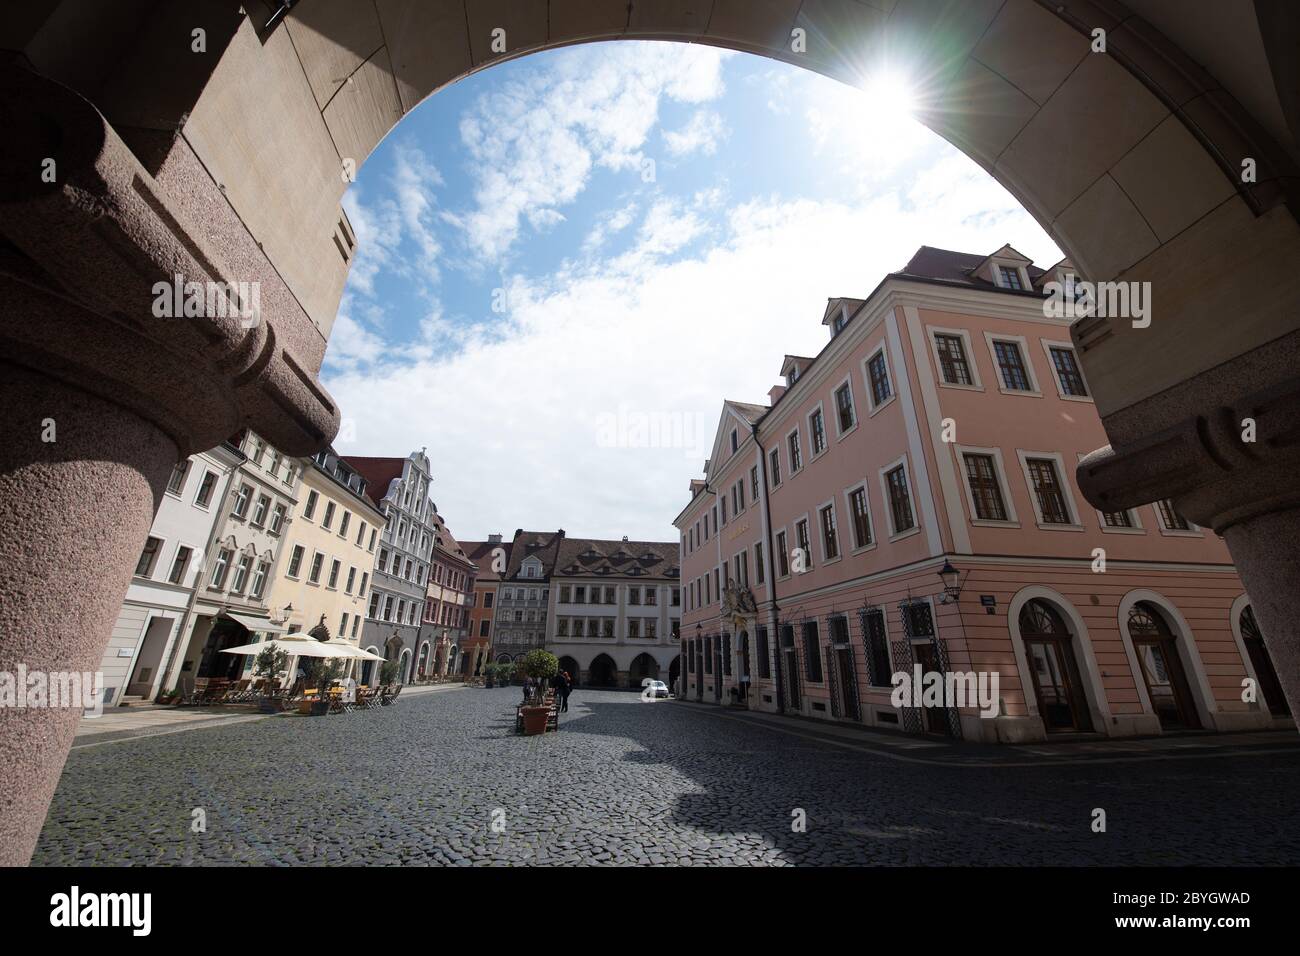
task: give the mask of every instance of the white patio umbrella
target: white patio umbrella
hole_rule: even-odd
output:
[[[255,656],[268,648],[274,648],[283,651],[291,656],[331,658],[339,658],[350,656],[339,652],[341,646],[309,639],[277,638],[262,642],[223,649],[222,652],[245,656]]]

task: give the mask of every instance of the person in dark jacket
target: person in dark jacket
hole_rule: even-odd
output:
[[[560,684],[557,690],[560,701],[560,712],[567,712],[569,696],[572,690],[572,678],[567,671],[559,674]]]

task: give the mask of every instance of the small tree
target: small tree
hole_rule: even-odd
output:
[[[514,677],[515,669],[515,665],[510,662],[497,663],[497,677],[498,683],[503,685],[511,683]]]
[[[323,693],[335,679],[341,677],[344,667],[342,660],[335,658],[313,658],[305,659],[303,666],[307,681],[320,689]]]
[[[539,649],[529,652],[518,664],[518,669],[524,676],[533,678],[543,683],[554,677],[559,668],[558,658],[552,653]]]
[[[269,643],[263,650],[259,652],[254,660],[254,673],[256,677],[270,679],[277,678],[279,674],[287,669],[289,661],[289,653]]]
[[[396,683],[398,674],[398,663],[395,661],[385,661],[380,668],[380,675],[381,683],[385,685],[390,685]]]

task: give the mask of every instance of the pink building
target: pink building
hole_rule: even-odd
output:
[[[691,501],[674,522],[681,534],[683,697],[764,710],[985,741],[1026,741],[1064,734],[1130,735],[1192,730],[1247,730],[1292,724],[1247,597],[1220,537],[1188,523],[1166,501],[1105,515],[1088,506],[1074,482],[1077,460],[1107,442],[1068,333],[1070,319],[1051,316],[1044,287],[1054,281],[1073,293],[1072,265],[1066,260],[1044,271],[1006,245],[987,257],[922,247],[902,271],[888,275],[866,299],[830,299],[822,320],[831,338],[816,357],[787,355],[767,406],[725,401],[705,479],[690,482]],[[894,699],[893,676],[919,669],[971,694],[921,702]]]

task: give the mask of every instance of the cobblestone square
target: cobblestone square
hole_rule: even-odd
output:
[[[1121,760],[1104,753],[1067,765],[1044,765],[992,748],[968,749],[962,763],[945,764],[924,747],[887,754],[805,722],[786,722],[789,731],[677,701],[645,702],[627,692],[577,691],[559,733],[525,739],[512,734],[516,689],[449,691],[405,698],[392,707],[327,718],[282,717],[74,748],[32,861],[40,865],[207,864],[404,864],[829,865],[1294,864],[1300,861],[1300,810],[1289,797],[1300,783],[1300,748],[1289,750],[1280,734],[1275,752]],[[1094,807],[1108,814],[1105,834],[1090,829]],[[206,815],[206,832],[191,832],[196,808]],[[806,833],[794,830],[797,809],[806,812]]]

